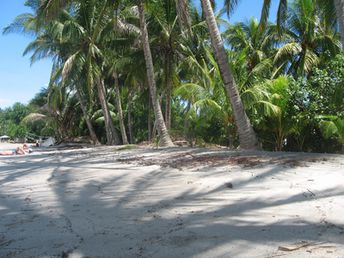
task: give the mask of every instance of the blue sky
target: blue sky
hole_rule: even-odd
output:
[[[3,28],[11,23],[17,15],[30,11],[29,9],[24,6],[24,0],[1,0],[0,31],[1,29],[0,38],[0,108],[8,107],[14,103],[17,102],[27,103],[42,87],[46,86],[49,80],[51,64],[50,61],[44,60],[30,66],[29,56],[22,57],[23,52],[25,48],[32,39],[26,36],[14,34],[2,35]]]
[[[22,13],[31,11],[23,5],[26,0],[1,0],[0,31],[1,29],[0,38],[0,108],[5,108],[10,106],[16,102],[26,103],[38,93],[40,89],[48,84],[51,67],[51,62],[48,60],[39,61],[30,66],[29,55],[23,57],[22,54],[25,48],[32,39],[30,37],[16,34],[2,35],[3,28],[10,24],[16,16]],[[260,17],[260,13],[263,0],[242,0],[230,19],[230,22],[244,21],[252,17]],[[275,14],[277,9],[278,0],[272,0],[271,14]],[[217,0],[217,7],[223,6],[223,0]]]

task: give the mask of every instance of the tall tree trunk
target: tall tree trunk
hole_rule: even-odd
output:
[[[97,137],[92,124],[89,117],[85,103],[83,98],[82,97],[78,88],[76,88],[76,94],[80,104],[80,106],[82,110],[86,123],[88,129],[90,134],[91,139],[94,145],[100,145],[100,143]]]
[[[202,4],[202,8],[204,13],[211,38],[211,40],[218,66],[219,66],[222,79],[228,96],[229,96],[233,111],[236,125],[238,130],[239,137],[240,143],[240,147],[244,149],[258,149],[258,142],[254,131],[252,127],[248,117],[245,111],[237,88],[232,74],[229,66],[228,59],[218,27],[216,21],[211,5],[210,0],[201,0]]]
[[[339,29],[341,37],[342,49],[344,49],[344,1],[342,0],[334,0],[337,17],[338,22],[339,26]]]
[[[172,59],[169,52],[168,53],[167,51],[165,60],[166,60],[165,74],[166,92],[165,115],[166,127],[169,131],[171,128],[171,105],[172,85]]]
[[[114,75],[115,85],[115,95],[116,105],[118,113],[120,126],[122,141],[124,145],[128,144],[128,141],[125,126],[124,121],[122,108],[121,101],[120,91],[119,86],[118,75],[115,71]]]
[[[152,122],[151,115],[152,103],[150,95],[148,95],[148,100],[149,98],[148,105],[148,120],[147,118],[148,126],[148,142],[151,142],[152,138]]]
[[[142,42],[146,66],[148,83],[149,85],[150,93],[152,100],[152,104],[157,125],[158,132],[160,139],[160,145],[166,147],[173,146],[173,144],[167,129],[164,121],[163,116],[159,102],[159,100],[156,93],[157,93],[155,81],[154,76],[154,70],[151,52],[149,43],[147,26],[144,13],[144,7],[143,0],[141,0],[138,5],[140,20],[140,26],[142,37]]]
[[[102,109],[104,117],[105,123],[105,127],[107,140],[107,144],[110,145],[120,144],[120,140],[113,123],[112,117],[111,117],[106,98],[104,81],[102,79],[98,79],[97,84],[97,88],[98,96]]]
[[[128,122],[129,138],[129,142],[132,144],[134,144],[133,138],[132,121],[131,112],[132,114],[131,110],[132,102],[131,92],[129,92],[128,100],[129,98],[128,105]]]

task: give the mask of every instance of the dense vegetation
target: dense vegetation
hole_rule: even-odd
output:
[[[271,1],[264,1],[261,20],[253,18],[245,22],[230,24],[224,19],[223,12],[232,13],[238,1],[225,1],[224,11],[215,16],[210,0],[201,0],[202,10],[195,8],[194,1],[180,0],[152,1],[148,0],[127,1],[99,0],[74,1],[44,0],[27,0],[25,4],[31,8],[31,13],[19,15],[12,24],[5,28],[4,33],[16,32],[33,35],[34,39],[27,47],[24,53],[30,56],[32,63],[44,58],[52,58],[53,64],[50,83],[47,89],[43,89],[27,106],[16,104],[10,108],[0,111],[0,134],[6,133],[13,137],[24,135],[29,132],[39,135],[53,135],[60,139],[88,136],[93,143],[122,144],[155,141],[164,146],[173,145],[171,140],[186,139],[191,145],[211,143],[250,149],[264,148],[270,150],[313,151],[339,152],[344,150],[344,60],[340,34],[337,28],[342,29],[341,1],[298,0],[290,1],[281,0],[277,16],[277,24],[267,22]],[[222,24],[222,41],[215,19]]]

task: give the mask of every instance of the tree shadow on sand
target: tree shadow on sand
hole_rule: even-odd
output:
[[[295,207],[311,207],[313,202],[328,198],[343,198],[344,189],[328,188],[317,192],[316,197],[308,198],[301,193],[296,193],[284,198],[277,197],[269,199],[259,195],[259,188],[256,195],[246,194],[248,184],[269,180],[271,176],[286,172],[289,168],[278,169],[271,164],[261,176],[235,182],[235,189],[228,189],[225,184],[214,187],[200,187],[186,181],[185,176],[193,175],[173,168],[153,165],[142,168],[134,164],[119,164],[117,159],[121,157],[122,153],[94,155],[85,152],[54,155],[45,155],[33,156],[29,159],[24,157],[5,163],[0,160],[0,217],[0,257],[67,257],[71,254],[82,257],[138,257],[245,256],[258,246],[272,252],[277,249],[280,243],[293,243],[299,241],[329,242],[340,246],[344,244],[343,238],[344,226],[333,224],[326,220],[316,221],[298,215],[296,210],[282,216],[270,212],[284,205],[295,205]],[[145,151],[138,151],[132,155],[145,155]],[[260,217],[268,216],[272,218],[264,222]],[[208,175],[202,173],[203,177],[206,181]],[[34,183],[36,177],[41,179]],[[166,154],[170,149],[161,153]],[[106,158],[107,162],[101,162]]]

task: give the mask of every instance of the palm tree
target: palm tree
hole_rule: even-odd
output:
[[[157,56],[158,65],[162,67],[165,97],[165,121],[167,129],[170,130],[172,120],[171,115],[172,96],[173,80],[176,60],[178,56],[177,48],[178,46],[178,41],[183,34],[180,33],[180,29],[177,22],[178,18],[174,6],[174,0],[167,0],[165,1],[160,1],[155,3],[153,7],[149,10],[151,14],[151,18],[149,22],[150,26],[151,35],[150,37],[152,42],[151,47],[154,56]]]
[[[187,139],[194,135],[194,132],[189,132],[196,129],[194,128],[189,129],[188,127],[198,127],[203,123],[210,123],[212,118],[216,118],[217,121],[221,121],[225,128],[227,129],[231,126],[229,122],[232,116],[230,108],[226,98],[222,83],[221,76],[215,60],[211,52],[210,47],[207,46],[204,50],[204,56],[197,59],[190,49],[185,59],[181,65],[183,69],[188,68],[188,74],[187,79],[190,81],[186,83],[183,82],[174,92],[175,96],[181,98],[184,108],[185,118],[184,129],[187,133]],[[227,135],[227,139],[232,139],[231,135]],[[188,139],[188,141],[192,143],[192,139]],[[217,139],[219,139],[219,135],[216,135]],[[232,141],[228,144],[232,146]]]
[[[39,26],[38,22],[38,18],[36,13],[38,4],[36,1],[26,1],[25,5],[31,8],[31,9],[35,14],[28,13],[17,16],[11,24],[4,29],[4,33],[9,33],[16,32],[32,34],[36,34],[36,39],[30,43],[24,51],[24,55],[32,52],[31,58],[31,64],[43,58],[53,58],[54,62],[52,70],[51,83],[58,81],[59,76],[61,76],[61,69],[58,69],[62,60],[66,58],[65,55],[68,47],[62,40],[62,24],[57,20],[43,26]],[[77,97],[79,101],[90,135],[91,139],[94,144],[99,144],[99,140],[98,140],[88,114],[85,101],[82,97],[79,87],[75,87]],[[70,17],[64,13],[63,18]]]
[[[274,136],[275,144],[275,150],[281,151],[284,145],[284,141],[294,130],[296,123],[292,117],[288,113],[289,104],[291,96],[289,86],[289,78],[285,76],[281,76],[273,80],[269,80],[264,83],[264,87],[267,91],[269,95],[268,103],[260,102],[264,104],[264,109],[269,108],[270,110],[264,114],[260,113],[266,117],[261,121],[259,126]]]
[[[215,55],[221,74],[224,84],[225,89],[230,99],[235,120],[238,131],[239,138],[240,142],[240,147],[244,149],[258,149],[258,142],[256,136],[249,119],[245,111],[237,88],[228,62],[227,54],[224,47],[220,32],[219,31],[210,1],[208,0],[202,0],[202,7],[206,20],[208,26],[211,39],[212,45],[214,49]]]
[[[72,47],[68,58],[64,64],[63,73],[64,77],[73,76],[77,76],[76,80],[82,80],[82,71],[86,75],[88,88],[90,91],[95,85],[98,96],[98,99],[102,109],[104,117],[107,141],[107,144],[111,145],[120,143],[120,138],[114,126],[107,101],[107,92],[104,80],[105,75],[104,66],[104,57],[102,45],[102,39],[101,35],[106,26],[111,20],[111,11],[107,3],[100,5],[95,5],[91,2],[85,2],[74,8],[75,16],[71,22],[65,25],[64,34],[64,40],[68,42]],[[95,17],[85,17],[85,14],[93,14]],[[74,69],[80,71],[77,73],[69,73]]]
[[[246,22],[242,22],[231,25],[227,28],[223,35],[229,46],[229,55],[235,80],[239,86],[239,91],[246,89],[260,82],[264,79],[269,79],[273,76],[272,72],[273,68],[272,61],[275,54],[278,42],[278,35],[276,25],[272,24],[268,24],[264,30],[260,30],[260,25],[257,20],[253,18]]]
[[[98,63],[101,58],[102,54],[98,46],[100,38],[99,37],[109,20],[108,14],[111,10],[107,0],[101,6],[99,2],[80,2],[79,5],[74,6],[74,17],[66,24],[63,37],[64,41],[69,40],[68,44],[73,47],[68,53],[64,63],[63,72],[64,77],[71,76],[70,72],[74,69],[85,72],[89,89],[96,86],[99,101],[101,105],[104,114],[107,143],[111,145],[120,143],[119,137],[114,126],[106,100],[106,90],[102,73],[102,64]],[[51,17],[57,18],[64,8],[74,1],[41,1],[37,13],[39,24],[43,26],[51,21]],[[82,66],[78,68],[74,67],[77,65]],[[90,17],[87,15],[94,15],[94,17]]]
[[[166,147],[173,146],[173,144],[165,124],[158,97],[157,98],[157,94],[156,83],[154,77],[154,69],[148,35],[147,24],[145,18],[144,4],[143,0],[140,0],[138,6],[140,22],[141,36],[142,43],[143,47],[147,73],[147,78],[149,86],[151,99],[156,121],[158,133],[160,138],[160,145]]]
[[[342,48],[344,48],[344,0],[330,0],[326,1],[322,0],[314,0],[314,4],[318,5],[321,9],[325,10],[326,15],[329,19],[334,20],[334,15],[336,15],[340,34],[341,36],[341,40]],[[277,16],[277,23],[279,29],[287,18],[287,12],[288,0],[279,0],[279,6]],[[271,0],[264,0],[260,24],[264,26],[267,22],[270,10]]]
[[[153,108],[156,120],[158,132],[160,137],[160,142],[161,146],[172,146],[173,144],[170,137],[164,121],[159,101],[157,97],[156,85],[154,77],[154,71],[151,53],[148,36],[147,23],[146,25],[143,1],[139,0],[138,3],[138,7],[140,19],[141,36],[145,59],[146,60],[147,76],[150,91],[151,99],[152,97]],[[42,18],[56,15],[61,9],[65,7],[69,4],[73,2],[73,0],[60,1],[58,0],[53,1],[49,0],[43,0],[40,6],[40,13]],[[102,82],[98,81],[97,85],[99,89],[98,91],[102,92]],[[105,13],[106,9],[102,10],[99,16],[100,18]],[[110,1],[106,1],[103,5],[104,7],[108,5]],[[95,39],[98,35],[93,34],[96,36],[91,38]],[[106,107],[106,106],[102,104],[102,107]],[[98,30],[94,30],[98,32]],[[102,99],[100,102],[102,103]],[[107,123],[109,126],[111,125]]]
[[[299,75],[304,76],[308,74],[320,61],[322,54],[328,51],[333,55],[339,52],[340,48],[340,44],[338,36],[334,30],[335,20],[327,18],[325,16],[320,5],[315,0],[295,0],[293,4],[288,10],[288,17],[283,26],[283,30],[285,34],[285,38],[286,44],[279,49],[275,57],[274,62],[277,67],[283,67],[295,76]]]
[[[277,25],[280,32],[281,26],[284,22],[287,16],[287,12],[288,0],[279,0],[279,5],[277,13]],[[271,1],[272,0],[264,0],[263,6],[262,7],[260,23],[260,28],[265,29],[265,28],[268,23],[268,18],[270,13]]]

